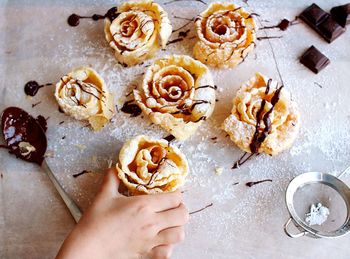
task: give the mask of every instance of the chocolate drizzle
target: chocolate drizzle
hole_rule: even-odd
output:
[[[31,96],[35,96],[40,88],[45,87],[43,86],[48,86],[52,85],[52,83],[42,84],[44,85],[39,85],[38,82],[34,81],[30,81],[25,84],[24,89],[25,94]]]
[[[271,26],[265,26],[259,29],[271,29],[278,28],[283,31],[287,30],[290,26],[297,24],[296,21],[297,21],[297,17],[295,20],[291,21],[290,21],[287,19],[282,19],[279,24]]]
[[[183,38],[187,37],[189,32],[190,32],[190,29],[189,29],[185,31],[180,31],[178,35],[179,37],[183,37]]]
[[[142,112],[141,108],[136,104],[132,102],[134,102],[134,100],[129,100],[131,101],[126,101],[122,107],[121,110],[123,112],[132,115],[129,117],[135,117],[139,116]]]
[[[206,88],[211,88],[215,90],[217,90],[217,86],[215,84],[214,86],[208,85],[202,85],[204,86],[200,86],[195,88],[196,90]]]
[[[79,87],[81,91],[93,96],[95,98],[100,101],[105,102],[104,97],[105,99],[104,91],[100,90],[98,87],[91,83],[87,83],[80,80],[75,80],[75,84]],[[69,95],[69,97],[76,105],[85,107],[86,109],[87,107],[82,101],[75,96],[77,95]],[[88,91],[88,89],[92,89],[91,88],[96,90],[100,95],[101,93],[101,97],[100,97],[96,95],[92,92]],[[68,83],[62,79],[64,78],[59,79],[62,81],[65,86]]]
[[[178,42],[183,41],[183,38],[178,38],[170,41],[168,41],[167,45],[173,44]]]
[[[176,32],[184,28],[188,25],[194,21],[194,18],[193,18],[190,20],[182,26],[172,31],[172,33]]]
[[[158,171],[161,165],[163,165],[166,161],[167,163],[167,158],[165,155],[164,157],[160,159],[157,166],[152,173],[152,177],[151,175],[149,182],[148,180],[148,183],[144,184],[137,184],[136,189],[137,189],[141,186],[146,187],[144,188],[148,188],[151,184],[153,184],[157,177],[158,177],[159,173]],[[172,166],[172,165],[168,163],[168,164]],[[130,180],[129,176],[128,179],[129,180]]]
[[[238,168],[245,163],[251,159],[252,157],[260,155],[258,154],[251,154],[247,152],[245,152],[234,164],[231,169],[236,169]]]
[[[257,37],[257,40],[262,41],[260,40],[271,39],[278,39],[283,37],[281,36],[263,36],[261,37]]]
[[[252,153],[258,153],[261,145],[265,140],[269,134],[271,130],[271,123],[270,116],[275,106],[278,102],[280,98],[280,94],[283,87],[283,84],[281,87],[276,90],[270,102],[272,106],[269,111],[262,116],[265,107],[266,101],[265,99],[262,100],[260,108],[257,113],[256,123],[256,127],[254,135],[250,145],[250,149]],[[265,94],[268,94],[270,87],[271,81],[273,80],[269,79],[267,85],[266,89]],[[261,119],[263,122],[265,127],[263,129],[260,127],[261,123]]]
[[[82,172],[75,174],[71,175],[75,178],[76,178],[80,176],[91,172],[88,172],[90,171],[84,170]]]
[[[268,179],[259,181],[251,182],[247,182],[246,185],[247,187],[251,187],[258,184],[266,182],[272,182],[272,180],[271,179]]]
[[[25,111],[16,107],[8,107],[3,112],[1,120],[1,128],[3,136],[6,142],[7,148],[10,149],[10,153],[14,154],[17,158],[40,165],[42,164],[47,147],[47,141],[45,133],[46,127],[46,120],[42,115],[35,119]]]
[[[214,205],[212,204],[214,203],[211,203],[202,208],[188,213],[191,215],[199,212],[200,212]]]
[[[117,18],[120,14],[119,12],[118,14],[118,9],[117,7],[114,7],[110,8],[104,16],[104,17],[108,18],[111,22]]]
[[[32,103],[32,108],[36,107],[37,105],[41,104],[41,101],[40,101],[38,102],[37,102],[33,104]]]
[[[172,16],[174,17],[172,18],[179,19],[190,21],[194,21],[195,18],[191,18],[176,16]]]
[[[105,15],[95,14],[94,14],[91,16],[81,16],[77,14],[74,13],[69,16],[67,20],[67,22],[70,26],[75,27],[79,25],[80,21],[80,19],[92,19],[93,21],[97,21],[102,19],[107,18],[112,22],[115,19],[121,14],[119,13],[118,12],[118,8],[116,7],[111,7],[113,8],[109,9]]]
[[[174,136],[170,134],[171,135],[169,135],[165,137],[163,138],[170,143],[171,142],[175,140],[175,136]]]

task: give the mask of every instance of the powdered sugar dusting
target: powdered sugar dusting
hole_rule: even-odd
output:
[[[303,240],[290,241],[283,233],[283,225],[289,216],[284,204],[284,192],[290,180],[301,172],[316,171],[338,173],[349,163],[350,151],[350,89],[347,76],[349,66],[350,36],[348,32],[329,45],[302,23],[291,27],[286,31],[272,30],[266,31],[270,36],[282,35],[283,38],[271,40],[286,89],[291,93],[300,110],[302,123],[301,130],[292,148],[275,157],[263,155],[254,158],[236,170],[231,169],[232,165],[242,154],[221,129],[221,124],[230,113],[232,106],[232,100],[240,85],[258,72],[275,79],[279,80],[272,56],[271,50],[267,40],[258,41],[255,49],[237,69],[221,70],[210,68],[216,86],[216,106],[213,114],[190,139],[184,142],[173,141],[186,155],[189,161],[190,172],[183,190],[185,202],[190,211],[200,209],[213,202],[213,206],[191,216],[190,223],[186,228],[187,240],[175,250],[173,258],[205,258],[252,257],[256,250],[273,258],[287,253],[293,257],[304,257],[302,246],[311,254],[321,250],[325,253],[336,245],[341,248],[331,252],[336,256],[349,253],[343,245],[319,241],[315,243]],[[52,88],[43,88],[35,98],[28,99],[24,96],[23,87],[28,80],[36,79],[41,83],[56,82],[65,74],[75,67],[83,65],[91,66],[103,77],[114,96],[116,105],[120,108],[125,101],[133,99],[126,95],[141,83],[145,70],[152,61],[166,54],[191,54],[195,40],[194,22],[179,31],[190,29],[188,36],[184,40],[168,45],[165,51],[160,50],[153,59],[134,67],[126,68],[116,62],[113,52],[104,38],[103,23],[84,20],[77,28],[67,27],[66,18],[73,12],[82,14],[103,13],[116,3],[110,0],[108,5],[102,5],[99,0],[90,5],[82,4],[77,8],[66,4],[54,4],[55,11],[53,17],[47,14],[48,5],[9,10],[9,14],[17,18],[13,31],[22,38],[6,39],[6,50],[13,52],[3,59],[7,66],[0,64],[0,71],[6,71],[3,81],[1,108],[11,105],[19,105],[34,115],[43,114],[48,120],[48,148],[54,157],[47,158],[50,166],[61,183],[84,210],[90,204],[101,182],[104,169],[110,165],[110,160],[115,166],[119,151],[126,139],[142,134],[162,138],[169,134],[152,123],[145,114],[134,118],[119,111],[102,131],[95,133],[82,122],[76,121],[58,111]],[[292,19],[307,5],[301,1],[260,1],[236,2],[244,7],[259,14],[263,24],[272,25],[284,18]],[[48,187],[40,184],[40,176],[31,174],[26,183],[22,178],[26,169],[33,169],[32,165],[23,166],[22,162],[4,156],[3,165],[13,178],[12,189],[23,183],[34,192]],[[175,18],[175,15],[191,19],[207,7],[197,1],[183,1],[164,6],[175,29],[179,28],[189,21]],[[331,59],[331,64],[316,76],[298,63],[298,56],[312,44],[316,46]],[[265,179],[273,180],[250,187],[244,185],[250,181],[257,181]],[[9,192],[4,199],[24,199],[16,192]],[[328,1],[321,1],[320,5],[328,10],[332,4]],[[76,178],[71,176],[84,170],[93,171]],[[40,21],[31,19],[33,13],[41,14]],[[215,175],[216,168],[223,168],[222,175]],[[178,31],[172,35],[170,40],[178,39]],[[43,102],[32,109],[31,104],[38,101]],[[42,210],[49,209],[46,203]],[[30,28],[25,24],[30,20]],[[160,5],[167,2],[159,0]],[[346,182],[350,177],[344,176]]]

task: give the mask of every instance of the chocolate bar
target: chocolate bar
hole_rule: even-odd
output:
[[[329,14],[322,9],[317,5],[313,3],[313,4],[306,8],[299,16],[299,18],[300,18],[310,26],[314,28],[316,26],[317,26],[325,20],[329,15]]]
[[[348,24],[350,24],[350,3],[348,4],[343,5],[335,7],[334,7],[331,9],[331,13],[334,19],[343,27],[344,27]]]
[[[307,49],[300,59],[300,62],[315,73],[317,74],[319,72],[327,66],[330,62],[330,60],[316,48],[312,45],[309,49]]]
[[[319,30],[322,34],[320,35],[322,36],[330,43],[340,36],[341,34],[345,32],[345,29],[336,22],[332,17],[333,16],[329,16],[327,19],[318,26]]]
[[[318,33],[321,36],[329,43],[330,43],[340,36],[346,30],[338,24],[332,17],[331,15],[326,12],[317,5],[316,4],[312,4],[301,13],[299,17]]]

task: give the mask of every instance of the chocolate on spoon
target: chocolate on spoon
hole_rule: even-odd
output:
[[[46,119],[41,115],[36,119],[20,108],[16,107],[8,107],[3,111],[1,119],[1,130],[5,141],[10,153],[14,154],[17,158],[40,165],[42,164],[47,147],[47,141],[45,133],[46,127]]]
[[[36,164],[41,165],[63,200],[74,218],[77,223],[83,214],[72,198],[67,194],[54,175],[44,159],[44,157],[47,147],[47,140],[45,132],[46,130],[46,119],[41,115],[36,119],[22,109],[17,107],[8,107],[3,112],[1,118],[1,130],[7,146],[0,146],[10,150],[9,152],[16,155],[16,157],[28,162],[36,163]]]

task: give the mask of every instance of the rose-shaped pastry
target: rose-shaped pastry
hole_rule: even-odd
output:
[[[295,104],[291,99],[290,94],[274,80],[265,77],[258,72],[252,79],[242,85],[233,100],[233,107],[230,116],[223,122],[223,128],[230,136],[232,141],[238,145],[242,150],[251,153],[266,153],[270,155],[275,155],[291,146],[297,135],[300,125],[299,113]]]
[[[167,14],[161,6],[151,0],[142,0],[140,1],[131,1],[125,2],[116,8],[112,8],[106,15],[104,29],[106,38],[110,45],[115,51],[115,56],[118,61],[124,64],[132,66],[141,62],[153,56],[154,54],[160,47],[165,48],[167,42],[172,32],[172,28]]]
[[[78,120],[87,120],[94,130],[99,130],[110,120],[114,113],[113,96],[108,91],[104,81],[95,70],[87,67],[82,67],[74,70],[61,78],[59,82],[56,85],[55,96],[60,108],[67,114]]]
[[[188,163],[185,157],[178,148],[169,144],[170,143],[163,139],[160,140],[141,135],[134,138],[126,142],[119,153],[119,161],[116,167],[118,172],[118,176],[131,193],[132,194],[146,194],[164,192],[170,192],[174,191],[182,185],[188,173]]]
[[[199,39],[194,48],[194,57],[204,63],[215,67],[226,68],[232,68],[236,66],[244,60],[250,51],[254,50],[256,35],[256,25],[252,15],[247,12],[242,8],[230,3],[220,3],[216,2],[209,5],[209,6],[196,20],[196,28]]]
[[[207,67],[200,62],[188,56],[177,55],[167,56],[154,62],[146,71],[141,90],[134,90],[134,95],[137,102],[140,107],[150,118],[152,122],[159,125],[180,140],[184,140],[194,133],[201,123],[212,114],[215,104],[215,86],[211,75]]]

